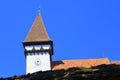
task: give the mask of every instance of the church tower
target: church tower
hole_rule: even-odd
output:
[[[40,12],[39,12],[35,20],[34,21],[34,22],[26,38],[23,43],[24,48],[24,52],[26,59],[26,74],[29,73],[33,73],[39,71],[44,71],[51,70],[51,64],[52,60],[51,56],[53,55],[53,42],[49,37],[46,30],[41,17]]]

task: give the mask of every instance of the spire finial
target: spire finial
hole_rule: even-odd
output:
[[[40,12],[40,5],[38,8],[38,12]]]

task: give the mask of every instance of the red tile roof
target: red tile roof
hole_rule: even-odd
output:
[[[23,41],[26,42],[34,42],[47,41],[51,41],[44,26],[40,13],[39,12],[29,32],[25,40]]]
[[[110,64],[110,62],[108,58],[102,58],[98,59],[92,59],[78,60],[68,60],[56,61],[52,62],[52,70],[63,69],[65,69],[73,67],[88,67],[95,66],[103,64]]]
[[[120,61],[113,61],[110,63],[115,64],[116,64],[120,65]]]

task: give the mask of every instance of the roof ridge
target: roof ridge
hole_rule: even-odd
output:
[[[110,60],[106,57],[104,58],[93,58],[81,59],[74,59],[62,60],[56,60],[59,61],[74,61],[79,60],[77,61],[82,60],[89,60],[102,59],[106,59]],[[53,62],[54,62],[54,61],[53,60]],[[56,62],[56,61],[55,60],[55,62]]]

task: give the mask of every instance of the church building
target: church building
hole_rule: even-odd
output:
[[[38,12],[36,19],[35,19],[33,24],[27,36],[23,42],[24,52],[26,60],[26,74],[31,73],[33,73],[39,71],[46,71],[51,70],[64,69],[72,67],[86,67],[95,66],[103,64],[110,64],[110,62],[108,58],[93,59],[77,60],[66,60],[56,61],[52,61],[52,56],[54,51],[53,50],[53,41],[50,39],[46,30],[43,22],[42,19],[40,12]]]

